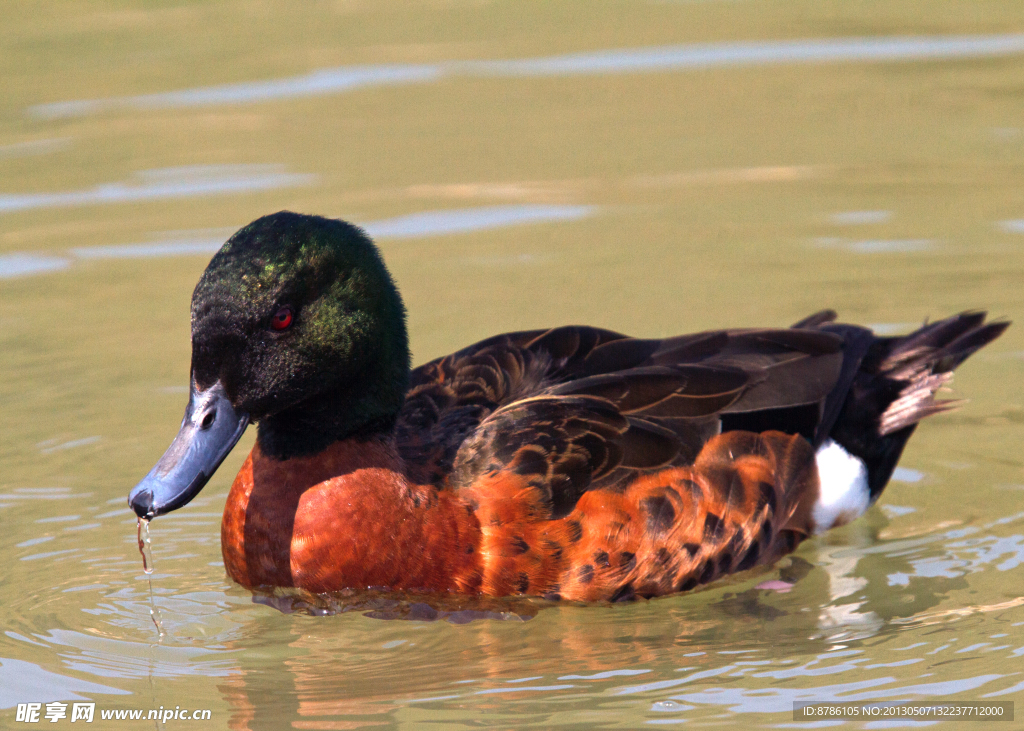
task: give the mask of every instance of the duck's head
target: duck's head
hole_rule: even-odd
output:
[[[130,493],[129,504],[139,517],[151,518],[184,506],[199,492],[252,420],[258,423],[258,442],[263,453],[280,459],[317,453],[338,439],[363,438],[389,431],[401,406],[408,383],[409,355],[404,306],[375,246],[361,230],[340,220],[282,212],[258,219],[233,235],[212,259],[194,291],[191,308],[192,326],[191,393],[179,433],[158,464]]]

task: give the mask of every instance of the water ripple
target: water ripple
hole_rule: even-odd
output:
[[[737,713],[784,713],[792,711],[795,703],[852,702],[864,702],[894,700],[913,700],[931,697],[946,697],[976,689],[994,680],[1005,676],[997,674],[987,674],[957,680],[892,687],[882,687],[901,682],[891,676],[826,686],[799,688],[745,688],[741,687],[719,688],[709,688],[696,692],[673,696],[671,700],[684,703],[728,706],[730,711]]]
[[[65,150],[71,146],[71,138],[62,138],[40,139],[0,145],[0,158],[11,158],[51,153]]]
[[[936,58],[957,58],[1024,53],[1024,34],[986,36],[872,37],[696,44],[589,52],[534,59],[466,63],[470,72],[509,76],[544,76],[594,74],[712,68],[717,67],[819,62],[916,60]]]
[[[530,686],[510,688],[495,688],[476,691],[476,695],[483,695],[501,693],[508,693],[530,691],[545,691],[571,689],[577,686],[567,684],[565,685],[537,686]]]
[[[0,708],[10,708],[30,698],[33,702],[68,701],[86,701],[92,699],[79,693],[118,695],[131,695],[129,691],[82,680],[48,671],[35,664],[15,659],[0,658]]]
[[[830,222],[836,225],[864,225],[885,223],[892,218],[892,212],[885,210],[867,210],[865,211],[853,211],[837,213],[830,216]]]
[[[797,63],[906,61],[1004,56],[1024,53],[1024,34],[1001,35],[864,37],[770,41],[730,42],[603,50],[526,59],[449,61],[432,64],[393,64],[346,66],[324,69],[292,77],[234,83],[142,95],[55,102],[29,107],[30,115],[50,119],[86,116],[116,109],[152,109],[252,103],[335,94],[362,88],[432,82],[451,77],[543,77],[674,71],[743,66],[762,66]]]
[[[412,238],[484,230],[520,224],[576,220],[591,215],[597,210],[595,206],[581,205],[508,205],[424,212],[363,224],[365,231],[374,238]]]
[[[200,165],[141,171],[129,181],[99,185],[85,190],[21,194],[0,194],[0,214],[40,208],[65,207],[132,202],[266,190],[312,184],[316,179],[316,175],[285,172],[281,165]]]
[[[34,116],[51,119],[85,116],[120,107],[140,109],[194,107],[233,103],[240,104],[334,94],[370,86],[379,86],[434,81],[442,75],[442,67],[427,65],[375,65],[341,67],[318,70],[303,75],[279,79],[237,83],[118,98],[59,102],[34,106],[29,111]]]
[[[840,249],[854,253],[861,254],[892,253],[910,253],[928,251],[934,249],[937,242],[931,239],[866,240],[856,241],[851,241],[836,237],[819,237],[813,241],[818,248]]]
[[[365,231],[376,239],[405,239],[465,233],[517,225],[579,220],[597,212],[599,207],[588,205],[506,205],[422,212],[361,224]],[[157,241],[118,245],[107,245],[72,248],[67,253],[71,258],[23,253],[0,256],[0,279],[40,274],[67,268],[75,260],[138,259],[215,254],[235,229],[214,229]],[[536,263],[544,258],[529,254],[481,257],[466,260],[470,263],[502,266],[510,264]],[[60,445],[39,444],[43,452],[79,446],[97,441],[100,437],[92,437]]]
[[[66,258],[26,253],[14,253],[0,256],[0,279],[13,278],[29,275],[59,271],[70,266],[71,261]]]

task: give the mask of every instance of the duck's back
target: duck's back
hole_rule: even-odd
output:
[[[866,328],[832,323],[835,314],[823,311],[788,329],[715,331],[661,340],[642,340],[595,328],[567,327],[498,336],[417,368],[396,428],[399,450],[412,481],[456,494],[480,522],[480,591],[491,596],[518,593],[584,600],[629,598],[685,590],[724,574],[777,560],[809,535],[850,520],[864,511],[884,487],[917,420],[944,407],[932,398],[958,363],[1004,330],[1004,323],[984,325],[984,315],[967,313],[931,325],[903,338],[877,338]]]

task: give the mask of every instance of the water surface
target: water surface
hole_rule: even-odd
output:
[[[837,0],[745,0],[740,2],[499,4],[495,3],[63,3],[51,11],[16,3],[0,25],[0,455],[0,553],[7,596],[0,611],[0,727],[14,726],[17,703],[91,700],[101,709],[210,708],[215,727],[273,730],[424,726],[522,728],[791,727],[794,701],[1024,699],[1024,397],[1024,330],[1018,325],[958,371],[955,396],[969,399],[960,411],[932,418],[917,431],[879,505],[856,523],[804,544],[793,557],[694,593],[615,607],[537,606],[503,620],[431,615],[383,605],[328,616],[280,610],[228,581],[220,557],[219,524],[227,487],[253,441],[249,433],[192,505],[154,523],[152,592],[168,634],[158,639],[126,494],[173,438],[187,397],[190,293],[210,256],[233,231],[260,215],[283,209],[345,217],[376,236],[407,302],[415,361],[422,362],[502,331],[584,322],[649,337],[733,325],[787,325],[825,306],[888,335],[969,307],[1024,322],[1024,107],[1024,21],[1015,2],[848,3]]]

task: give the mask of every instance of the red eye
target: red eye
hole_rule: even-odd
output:
[[[293,313],[291,307],[283,306],[275,313],[270,322],[271,328],[276,331],[282,331],[290,327],[293,321]]]

